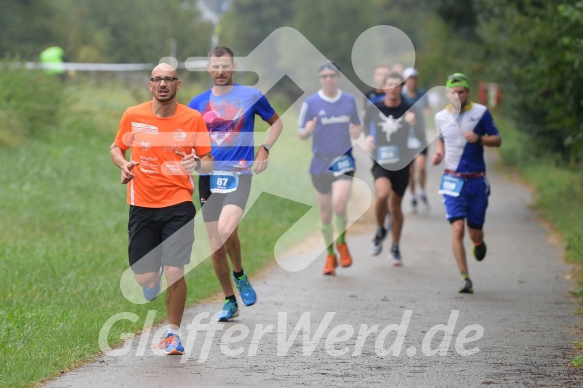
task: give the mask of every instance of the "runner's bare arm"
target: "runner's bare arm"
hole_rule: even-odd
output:
[[[358,125],[350,124],[350,127],[349,132],[352,139],[358,139],[360,136],[362,129],[362,125]]]
[[[196,153],[194,149],[192,149],[191,153],[187,154],[177,151],[176,154],[182,157],[181,165],[186,171],[191,172],[196,171],[200,173],[207,173],[212,171],[214,166],[214,160],[210,152],[199,157]]]
[[[436,151],[432,158],[432,165],[437,165],[441,163],[445,154],[445,149],[443,140],[438,140],[436,144]]]
[[[209,173],[213,171],[214,165],[214,159],[211,153],[210,152],[206,154],[201,156],[200,155],[201,164],[201,168],[197,171],[200,173]]]
[[[129,161],[126,160],[126,152],[113,143],[110,147],[110,154],[112,158],[113,163],[121,169],[121,183],[126,184],[132,180],[136,176],[132,173],[132,169],[140,163],[131,160]]]
[[[272,149],[271,148],[277,140],[281,133],[283,129],[283,123],[276,112],[267,122],[270,126],[266,140],[262,143],[267,147],[261,146],[258,150],[255,156],[254,167],[254,172],[258,174],[264,171],[267,167],[269,153],[268,149]]]
[[[300,139],[304,140],[309,138],[314,132],[316,127],[317,121],[317,117],[314,117],[314,118],[306,122],[305,126],[304,128],[300,128],[298,132],[299,134]]]

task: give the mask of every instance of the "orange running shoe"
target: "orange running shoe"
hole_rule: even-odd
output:
[[[324,275],[335,275],[335,269],[338,265],[337,259],[335,255],[330,253],[327,257],[325,266],[323,272]]]
[[[340,265],[343,267],[347,267],[351,266],[352,262],[352,258],[350,254],[346,243],[342,243],[340,244],[336,244],[336,247],[340,255]]]

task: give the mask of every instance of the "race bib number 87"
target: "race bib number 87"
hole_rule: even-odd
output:
[[[239,174],[233,172],[221,171],[216,171],[211,174],[210,179],[210,188],[212,193],[229,193],[234,191],[237,189],[239,180]]]

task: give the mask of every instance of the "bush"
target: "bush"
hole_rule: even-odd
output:
[[[15,60],[6,60],[1,64],[0,81],[1,86],[0,91],[0,145],[14,145],[20,143],[25,137],[40,134],[57,123],[60,107],[64,99],[64,87],[59,77],[47,75],[37,70],[29,70],[17,65]]]

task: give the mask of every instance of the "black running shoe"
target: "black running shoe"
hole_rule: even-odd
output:
[[[412,198],[411,201],[412,214],[413,213],[417,213],[417,207],[418,203],[416,198]]]
[[[474,292],[473,289],[473,285],[470,279],[468,278],[464,279],[463,279],[460,285],[460,287],[458,291],[460,293],[466,293],[470,294]]]
[[[425,194],[420,194],[420,197],[421,201],[423,204],[426,212],[429,212],[431,208],[430,207],[427,197]]]
[[[393,266],[398,267],[402,266],[402,257],[398,248],[393,247],[389,255],[390,258]]]
[[[382,250],[382,244],[384,240],[386,237],[387,233],[386,229],[385,229],[381,227],[377,227],[377,230],[372,242],[369,248],[369,253],[374,256],[379,255]]]
[[[478,261],[482,261],[485,257],[487,252],[487,248],[485,242],[483,242],[479,245],[474,245],[473,250],[473,254],[476,260]]]

